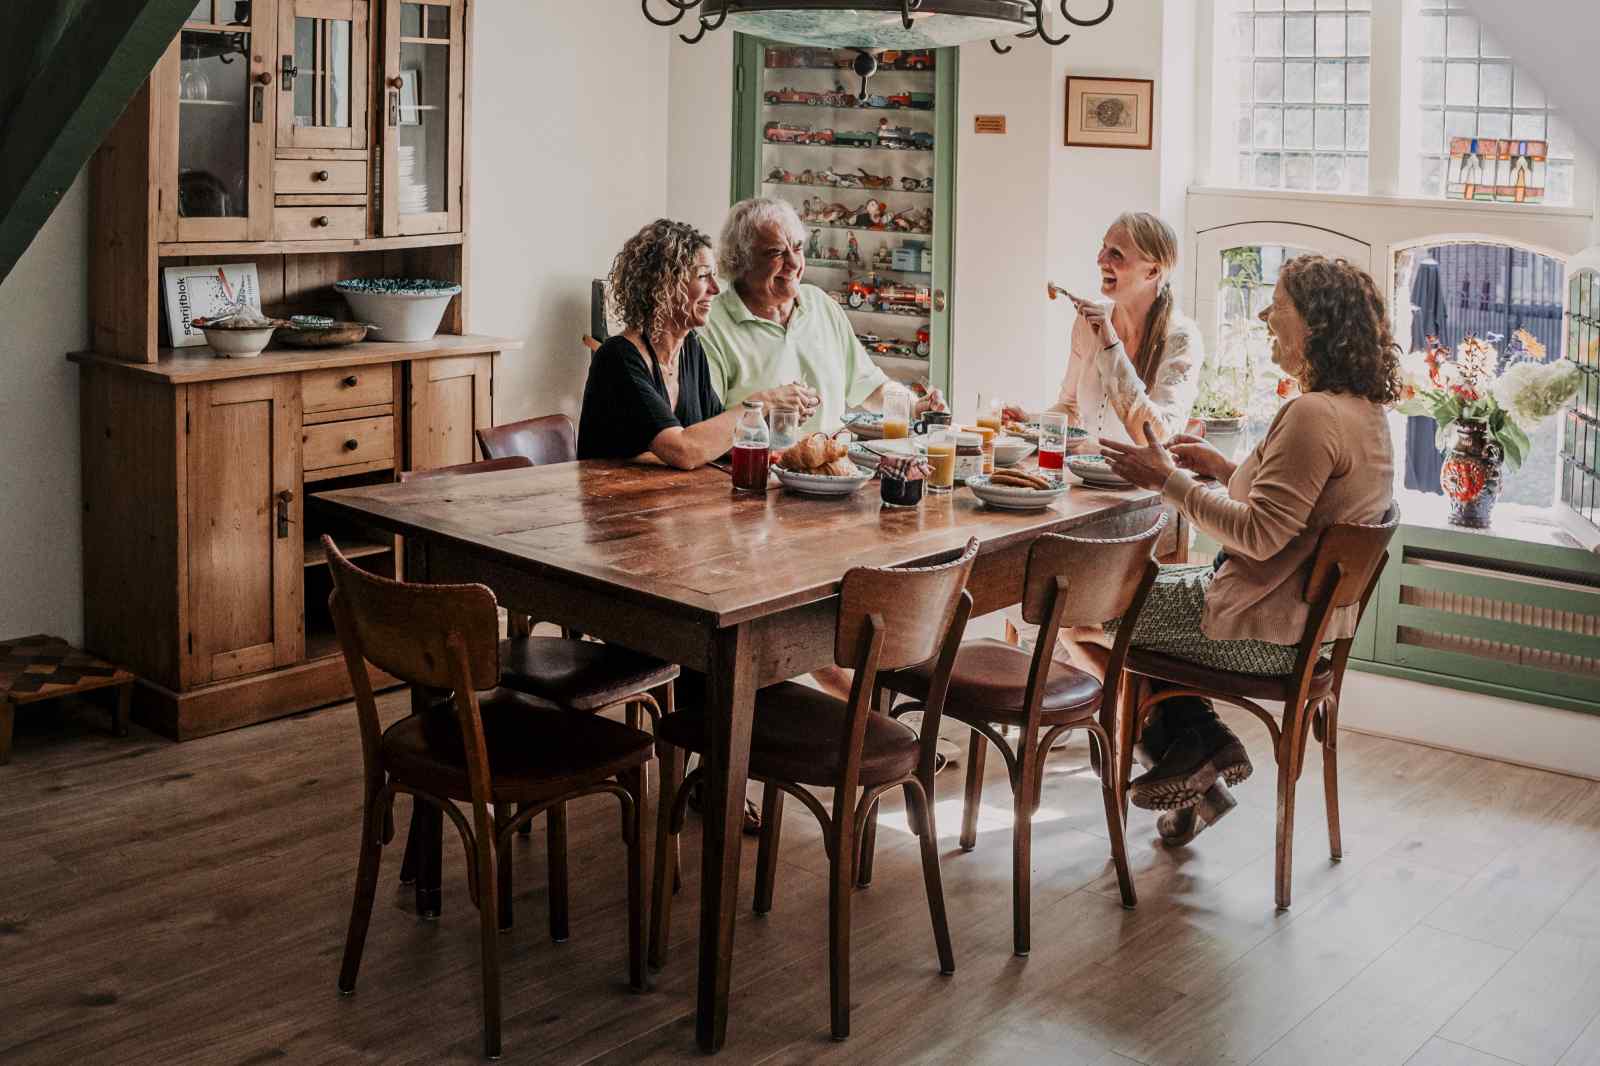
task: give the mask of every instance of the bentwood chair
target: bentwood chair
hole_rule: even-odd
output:
[[[1278,772],[1275,883],[1275,902],[1280,911],[1291,905],[1294,804],[1309,732],[1321,742],[1331,859],[1342,858],[1337,791],[1337,721],[1340,696],[1353,638],[1335,640],[1329,653],[1323,642],[1335,609],[1355,607],[1360,620],[1387,560],[1387,547],[1399,523],[1399,507],[1393,504],[1378,524],[1339,524],[1328,527],[1321,535],[1303,595],[1310,608],[1292,673],[1278,677],[1222,671],[1146,650],[1134,649],[1127,658],[1118,773],[1122,810],[1126,812],[1132,748],[1157,705],[1179,696],[1197,696],[1241,707],[1262,721],[1271,735]],[[1283,703],[1281,722],[1258,704],[1263,701]]]
[[[1116,692],[1135,622],[1159,569],[1151,556],[1168,519],[1164,516],[1151,528],[1135,536],[1102,541],[1050,534],[1038,537],[1029,549],[1021,608],[1024,620],[1040,627],[1032,655],[1005,641],[985,639],[962,643],[951,672],[944,713],[971,727],[960,847],[968,852],[975,847],[987,744],[993,744],[1005,760],[1013,795],[1013,917],[1015,954],[1026,957],[1030,950],[1031,910],[1031,821],[1040,804],[1045,763],[1055,741],[1070,730],[1083,729],[1093,741],[1112,855],[1124,906],[1131,908],[1138,902],[1126,857],[1123,811],[1118,797],[1113,742],[1117,701],[1102,694]],[[1053,659],[1058,632],[1067,627],[1099,625],[1112,618],[1122,618],[1103,683],[1093,675]],[[933,667],[924,663],[879,679],[890,690],[925,702],[932,689]],[[861,883],[871,881],[872,824],[863,845]],[[921,701],[894,707],[893,716],[924,709]],[[1007,726],[1017,731],[1014,750],[1002,733]]]
[[[362,743],[364,774],[363,826],[354,902],[338,984],[342,993],[353,994],[374,903],[382,846],[392,838],[391,807],[398,792],[444,813],[458,830],[466,851],[469,893],[480,914],[485,1053],[492,1058],[500,1054],[499,904],[511,895],[510,841],[517,826],[549,808],[588,795],[608,793],[620,798],[627,851],[629,981],[636,990],[644,989],[645,883],[643,848],[648,802],[644,771],[654,742],[648,734],[599,716],[566,714],[499,686],[498,621],[494,595],[482,585],[415,585],[379,577],[355,567],[323,536],[335,587],[330,603],[354,692]],[[448,700],[381,729],[367,662],[416,688],[449,692]],[[455,804],[469,804],[470,821]]]
[[[679,667],[617,646],[557,637],[532,636],[525,628],[500,644],[501,685],[560,709],[589,715],[621,704],[629,727],[640,728],[643,713],[658,719],[664,702],[670,711]],[[436,811],[420,805],[415,808],[401,870],[401,883],[418,885],[418,912],[429,917],[438,916],[442,903],[436,854],[443,828]],[[551,805],[547,815],[547,857],[551,937],[560,943],[569,935],[569,902],[567,864],[567,823],[564,805]],[[469,475],[535,466],[527,455],[509,455],[456,466],[404,472],[398,478],[404,483],[446,476]],[[502,919],[508,929],[513,919],[510,900],[502,901]],[[531,821],[519,820],[521,836],[531,834]]]
[[[848,702],[795,682],[782,682],[757,692],[749,759],[749,776],[764,783],[763,822],[757,861],[755,913],[771,910],[785,794],[795,797],[819,820],[829,861],[829,940],[832,1035],[839,1040],[849,1035],[850,963],[850,900],[858,840],[866,814],[890,789],[903,788],[913,829],[920,839],[923,873],[941,974],[955,972],[943,897],[933,810],[935,752],[946,683],[973,601],[964,590],[979,544],[972,538],[959,558],[939,566],[916,568],[855,568],[846,573],[840,587],[834,658],[837,666],[855,669]],[[880,672],[936,658],[921,734],[873,710]],[[706,725],[704,709],[695,705],[663,718],[657,727],[663,761],[680,759],[683,750],[703,754]],[[703,771],[696,769],[679,787],[664,764],[660,802],[671,814],[659,824],[658,854],[669,854],[667,845],[682,829],[686,796]],[[671,895],[657,869],[650,953],[653,966],[663,962],[670,929]],[[832,813],[807,786],[832,789]]]
[[[481,450],[487,460],[516,455],[527,456],[536,466],[574,461],[576,457],[576,435],[572,421],[567,415],[559,413],[476,430],[475,434]]]

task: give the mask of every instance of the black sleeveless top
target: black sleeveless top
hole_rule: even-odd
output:
[[[706,357],[696,334],[692,331],[685,337],[678,361],[679,395],[676,407],[669,407],[667,385],[654,352],[642,353],[620,334],[607,340],[593,356],[584,395],[578,435],[578,459],[631,458],[648,451],[657,433],[674,426],[687,427],[721,414],[725,410],[711,383]]]

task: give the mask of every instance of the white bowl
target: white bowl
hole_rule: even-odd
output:
[[[873,471],[862,471],[855,475],[848,476],[801,473],[774,466],[772,471],[784,487],[798,494],[831,497],[849,496],[874,477]]]
[[[1064,484],[1048,489],[1037,489],[992,483],[988,475],[978,475],[967,479],[966,486],[986,505],[1003,510],[1031,511],[1045,509],[1068,492],[1069,486]]]
[[[273,324],[257,328],[246,328],[202,327],[207,343],[218,357],[244,358],[258,356],[270,341],[277,327]]]
[[[335,288],[348,302],[356,319],[371,324],[376,340],[392,342],[424,342],[434,337],[450,300],[462,290],[454,283],[408,279],[351,279],[336,283]]]
[[[1037,445],[1021,437],[1009,436],[998,436],[994,442],[995,454],[995,463],[1000,466],[1012,466],[1034,452]]]

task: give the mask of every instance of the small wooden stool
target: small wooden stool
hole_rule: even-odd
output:
[[[73,647],[61,638],[42,634],[0,642],[0,766],[10,761],[15,708],[20,705],[120,685],[112,726],[115,736],[127,736],[134,675]]]

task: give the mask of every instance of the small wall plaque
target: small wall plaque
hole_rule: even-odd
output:
[[[975,134],[1007,134],[1007,117],[1003,115],[976,115],[975,120]]]

